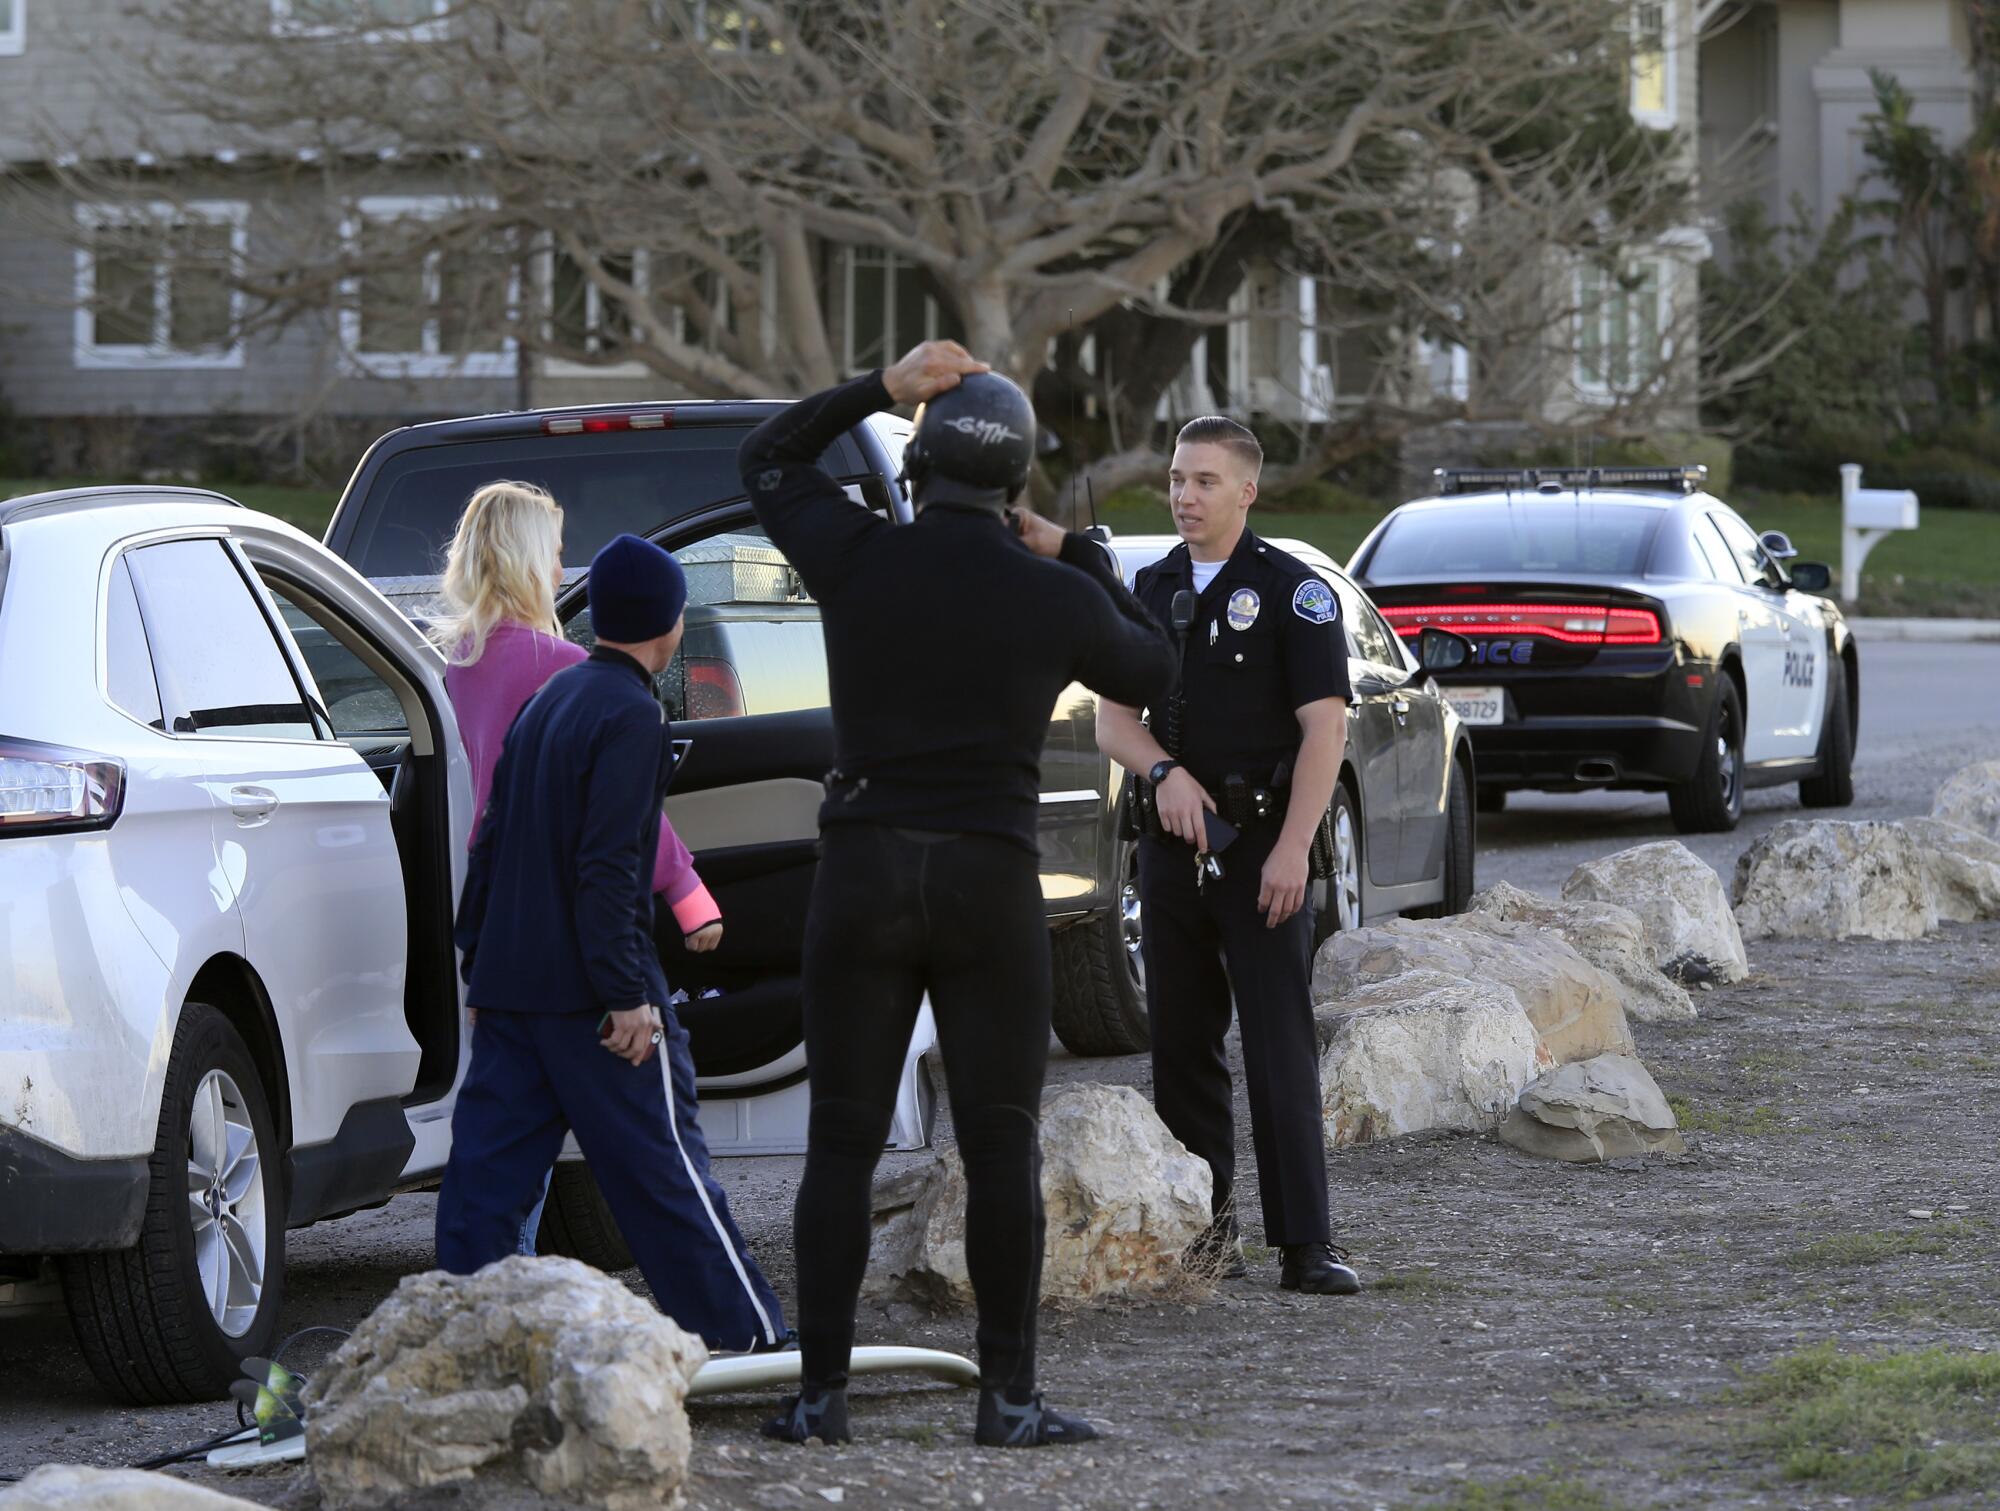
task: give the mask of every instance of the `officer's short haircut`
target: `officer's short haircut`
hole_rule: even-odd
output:
[[[1223,416],[1204,416],[1189,421],[1178,433],[1176,444],[1218,444],[1233,452],[1247,465],[1252,480],[1259,475],[1263,458],[1263,450],[1254,433],[1242,424]]]

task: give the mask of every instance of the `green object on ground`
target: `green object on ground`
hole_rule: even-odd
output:
[[[1910,1501],[1993,1483],[2000,1466],[2000,1356],[1937,1348],[1872,1356],[1843,1354],[1830,1343],[1782,1358],[1743,1389],[1742,1396],[1770,1413],[1755,1431],[1761,1446],[1774,1453],[1787,1478],[1813,1482],[1835,1493],[1893,1496]]]

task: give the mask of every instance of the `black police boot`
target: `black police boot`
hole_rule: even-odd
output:
[[[1350,1257],[1347,1252],[1329,1243],[1283,1245],[1280,1282],[1280,1288],[1315,1295],[1348,1295],[1357,1293],[1361,1288],[1359,1276],[1347,1262]]]
[[[816,1440],[831,1445],[852,1442],[845,1387],[814,1389],[807,1387],[800,1394],[784,1397],[780,1403],[779,1414],[760,1426],[761,1435],[780,1441],[801,1444]]]
[[[1075,1444],[1095,1440],[1100,1434],[1087,1420],[1059,1413],[1045,1406],[1039,1394],[1030,1395],[1025,1402],[1010,1401],[1002,1389],[982,1387],[975,1436],[980,1446],[1020,1448]]]
[[[1217,1279],[1238,1279],[1247,1274],[1238,1227],[1233,1215],[1225,1213],[1212,1221],[1184,1252],[1182,1261],[1185,1269],[1198,1276],[1212,1276]]]

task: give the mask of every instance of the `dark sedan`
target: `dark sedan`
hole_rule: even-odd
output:
[[[1664,791],[1682,832],[1728,830],[1739,820],[1745,788],[1797,783],[1805,806],[1847,806],[1861,683],[1857,646],[1837,605],[1824,596],[1829,568],[1799,561],[1784,534],[1758,534],[1707,488],[1701,467],[1441,470],[1437,495],[1394,510],[1363,542],[1349,565],[1402,637],[1440,626],[1473,640],[1473,664],[1443,677],[1446,693],[1473,734],[1482,808],[1497,810],[1509,790],[1573,791],[1594,788]]]

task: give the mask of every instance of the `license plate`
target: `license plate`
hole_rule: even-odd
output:
[[[1462,722],[1471,725],[1499,725],[1505,720],[1505,702],[1503,689],[1486,687],[1451,687],[1443,690],[1447,699]]]

